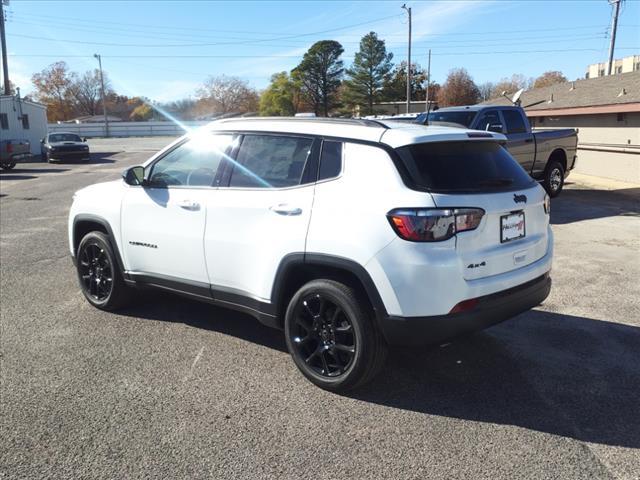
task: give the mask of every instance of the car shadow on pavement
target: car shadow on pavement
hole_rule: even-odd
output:
[[[251,316],[235,311],[214,306],[203,302],[195,301],[165,292],[140,290],[140,305],[117,311],[119,315],[169,322],[180,323],[197,328],[213,331],[238,338],[279,351],[287,352],[284,336],[281,331],[264,326]]]
[[[571,188],[563,190],[559,196],[552,200],[551,211],[551,224],[566,224],[585,220],[617,216],[640,216],[640,188],[632,188],[608,191],[606,190],[578,189]]]
[[[393,350],[383,372],[370,384],[348,396],[356,399],[405,410],[474,421],[518,426],[588,442],[635,448],[640,447],[640,328],[604,321],[540,311],[531,311],[484,332],[460,339],[446,346],[415,350]]]
[[[381,374],[370,384],[345,396],[364,401],[404,410],[474,421],[511,425],[600,444],[640,448],[640,328],[611,322],[535,310],[526,313],[483,332],[457,339],[448,345],[427,347],[420,349],[393,349]],[[142,291],[139,306],[117,312],[127,316],[183,324],[228,335],[282,352],[287,352],[283,332],[266,327],[247,315],[162,292]]]
[[[0,172],[0,181],[7,181],[26,180],[31,179],[38,178],[38,174],[55,173],[59,173],[69,171],[65,168],[15,168],[11,170],[4,170]]]
[[[91,153],[89,161],[85,161],[73,159],[67,160],[55,160],[53,164],[62,164],[69,165],[76,164],[80,165],[101,164],[111,164],[116,162],[116,160],[109,157],[113,156],[123,152],[119,151],[116,151],[114,152],[105,152]]]

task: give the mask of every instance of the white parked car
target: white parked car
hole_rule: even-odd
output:
[[[549,225],[549,200],[545,192],[501,146],[506,137],[498,133],[365,120],[287,119],[245,119],[222,120],[174,142],[142,165],[126,169],[121,180],[90,186],[76,193],[69,217],[69,241],[84,296],[96,307],[110,311],[127,304],[135,288],[152,286],[249,313],[265,324],[283,329],[292,359],[306,377],[324,389],[339,390],[357,387],[371,379],[383,365],[388,345],[418,345],[440,342],[462,333],[486,328],[538,305],[550,293],[553,238]]]

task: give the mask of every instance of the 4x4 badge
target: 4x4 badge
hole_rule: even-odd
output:
[[[527,198],[525,194],[520,195],[514,194],[514,195],[513,199],[515,203],[525,203],[527,202]]]

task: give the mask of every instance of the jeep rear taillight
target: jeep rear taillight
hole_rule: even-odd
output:
[[[485,212],[481,209],[475,208],[451,208],[447,209],[427,208],[406,209],[400,208],[388,212],[387,217],[394,231],[403,239],[416,242],[434,242],[447,240],[458,233],[476,229],[480,223]]]

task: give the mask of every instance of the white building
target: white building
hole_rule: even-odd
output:
[[[635,55],[613,60],[612,74],[619,74],[640,71],[640,55]],[[587,79],[601,77],[606,75],[608,65],[609,62],[599,63],[588,65],[585,77]]]
[[[10,95],[0,95],[0,140],[21,140],[25,139],[30,142],[31,152],[34,155],[40,155],[40,141],[47,135],[47,123],[46,106]]]

